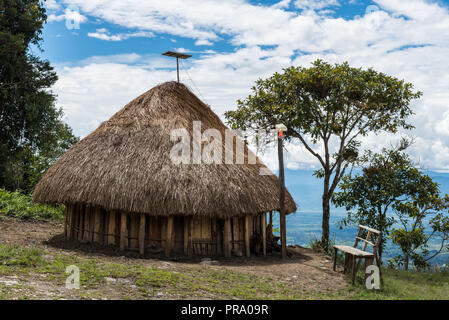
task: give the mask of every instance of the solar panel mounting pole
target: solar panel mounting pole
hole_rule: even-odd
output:
[[[171,57],[175,57],[176,58],[177,72],[177,79],[178,83],[180,82],[179,73],[179,59],[187,59],[193,56],[185,54],[184,54],[176,52],[168,51],[164,53],[162,53],[162,55]]]
[[[179,59],[180,58],[176,57],[177,69],[177,81],[179,84]]]

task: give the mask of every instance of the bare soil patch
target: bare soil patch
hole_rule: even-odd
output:
[[[136,252],[121,252],[116,248],[64,240],[62,236],[63,226],[61,222],[31,221],[25,221],[12,218],[0,217],[0,243],[7,244],[15,244],[23,246],[37,246],[50,252],[74,255],[86,258],[93,258],[128,265],[139,265],[149,267],[155,267],[181,273],[185,268],[210,268],[214,270],[230,270],[234,272],[256,275],[262,277],[267,277],[283,283],[288,286],[293,286],[305,292],[314,292],[326,296],[340,291],[348,286],[340,268],[337,273],[332,270],[332,262],[330,258],[322,253],[298,246],[288,247],[293,257],[282,260],[279,254],[275,253],[266,257],[236,258],[229,259],[212,257],[211,258],[218,261],[218,265],[206,265],[200,263],[201,257],[189,259],[182,257],[173,257],[167,260],[160,256],[147,256],[141,259]],[[30,280],[31,285],[29,295],[39,298],[55,298],[65,294],[48,280],[38,275],[33,275]],[[130,284],[116,280],[108,279],[101,296],[113,299],[123,297],[117,290],[125,290]],[[20,281],[13,276],[0,277],[0,286],[8,287],[12,290],[20,290]],[[169,297],[159,294],[159,298],[165,299]]]

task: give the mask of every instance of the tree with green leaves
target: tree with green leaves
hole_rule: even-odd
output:
[[[29,191],[32,187],[36,177],[30,179],[30,175],[37,175],[43,168],[33,171],[33,163],[39,158],[44,162],[51,162],[56,154],[50,154],[49,150],[71,145],[76,139],[73,135],[71,129],[62,122],[62,111],[55,107],[55,96],[49,89],[57,80],[57,76],[49,62],[43,60],[31,53],[31,46],[41,49],[40,44],[42,40],[42,29],[47,17],[42,2],[38,0],[0,0],[0,187],[5,187],[9,190],[19,188]]]
[[[329,243],[330,200],[337,186],[349,166],[359,158],[360,138],[369,134],[382,132],[395,133],[400,129],[411,129],[412,125],[407,122],[407,118],[413,113],[410,107],[411,101],[420,97],[421,93],[414,91],[411,84],[371,69],[354,68],[345,63],[332,65],[317,59],[310,68],[300,67],[291,67],[284,69],[282,73],[276,73],[267,79],[259,79],[252,89],[252,94],[244,100],[239,100],[237,110],[226,112],[225,115],[232,128],[248,131],[255,130],[269,130],[279,123],[286,125],[288,129],[286,136],[289,141],[298,140],[314,156],[321,165],[321,169],[315,172],[316,177],[323,179],[322,212],[322,246],[327,250]]]
[[[409,157],[403,151],[409,144],[404,142],[399,148],[391,149],[385,149],[380,153],[373,153],[369,151],[363,157],[366,164],[361,173],[353,176],[348,175],[343,178],[339,186],[339,191],[335,193],[332,200],[335,205],[345,207],[349,214],[343,224],[354,223],[360,223],[379,230],[395,244],[401,248],[402,254],[395,257],[392,261],[408,270],[410,261],[418,268],[426,267],[429,260],[448,248],[446,243],[449,239],[449,218],[447,214],[449,207],[449,195],[441,196],[438,184],[432,181],[430,177],[417,169]],[[429,252],[428,247],[431,239],[440,241],[439,250]],[[380,257],[384,248],[385,239],[383,239],[379,251]],[[428,230],[424,227],[428,223]]]
[[[344,225],[353,224],[360,224],[368,226],[380,231],[385,235],[387,235],[395,221],[393,217],[387,215],[393,204],[400,199],[406,193],[404,189],[407,182],[407,177],[403,173],[406,168],[413,167],[410,161],[403,152],[410,144],[409,140],[403,139],[397,148],[389,149],[384,148],[382,153],[374,153],[369,150],[358,160],[358,165],[365,165],[362,169],[362,174],[352,175],[350,174],[343,177],[339,185],[339,191],[334,193],[332,200],[333,204],[339,207],[344,207],[349,215],[340,222]],[[382,254],[385,246],[385,238],[383,238],[380,244],[379,251],[379,257],[382,258]]]
[[[449,239],[449,195],[441,196],[438,184],[432,180],[429,176],[422,173],[416,168],[412,168],[406,173],[408,179],[406,199],[393,204],[393,210],[399,221],[399,227],[393,227],[390,236],[392,242],[401,248],[402,254],[394,257],[393,263],[404,267],[408,271],[410,262],[418,269],[423,269],[429,266],[429,261],[440,253],[449,251],[449,247],[447,243]],[[436,250],[429,250],[429,244],[432,239],[439,244]]]

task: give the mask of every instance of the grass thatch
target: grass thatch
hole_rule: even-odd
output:
[[[211,128],[218,129],[224,135],[226,127],[215,113],[195,96],[186,86],[175,82],[168,82],[155,87],[132,101],[110,119],[70,149],[45,173],[35,189],[33,196],[34,201],[45,203],[83,203],[100,206],[108,210],[117,210],[131,212],[142,212],[152,215],[211,215],[225,217],[259,213],[279,209],[279,181],[275,175],[259,175],[259,169],[266,166],[258,159],[256,164],[251,165],[223,164],[190,164],[174,165],[169,158],[170,151],[175,143],[170,141],[170,133],[171,129],[186,128],[192,134],[193,121],[202,121],[202,131]],[[296,205],[287,191],[286,202],[287,213],[296,212]],[[245,157],[250,152],[245,146]]]

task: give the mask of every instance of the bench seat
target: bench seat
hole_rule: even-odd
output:
[[[367,257],[374,257],[374,254],[349,246],[339,245],[335,245],[334,248],[343,251],[341,252],[346,252],[355,256],[360,257],[366,258]]]

